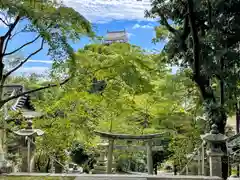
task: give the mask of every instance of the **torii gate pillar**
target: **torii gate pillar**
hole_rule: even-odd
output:
[[[147,145],[147,160],[148,174],[151,175],[153,174],[153,162],[152,147],[152,141],[148,141],[146,147]]]
[[[109,139],[109,143],[107,157],[107,174],[112,174],[112,170],[113,162],[112,164],[113,158],[113,154],[114,140],[113,139]]]

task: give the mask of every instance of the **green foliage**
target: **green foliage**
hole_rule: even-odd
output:
[[[78,52],[77,57],[79,56],[80,72],[84,72],[84,76],[80,74],[78,76],[81,81],[88,78],[87,82],[80,84],[91,85],[91,79],[95,77],[100,80],[105,80],[107,85],[101,96],[102,116],[96,128],[105,131],[111,131],[116,133],[137,134],[144,134],[169,131],[175,135],[179,133],[187,140],[190,132],[193,134],[192,138],[194,142],[199,140],[199,130],[195,130],[196,116],[200,115],[202,111],[198,91],[194,84],[186,77],[189,73],[187,71],[174,75],[170,74],[164,62],[164,54],[160,55],[146,55],[139,48],[133,47],[129,48],[128,44],[113,44],[109,46],[97,45],[91,45],[86,47]],[[191,146],[184,148],[179,144],[175,145],[172,141],[174,149],[169,149],[176,155],[179,148],[184,149],[185,152],[190,152],[197,143],[195,143]],[[129,74],[129,66],[138,71],[133,71],[133,74]],[[146,89],[139,90],[142,85]],[[180,158],[184,158],[186,154],[182,154]],[[123,76],[127,72],[127,79]],[[140,80],[145,77],[147,81]],[[119,141],[118,144],[125,144]],[[159,56],[162,61],[159,61]],[[140,142],[133,142],[136,144]]]
[[[227,115],[232,115],[239,101],[239,80],[238,76],[239,66],[239,54],[238,50],[239,42],[239,15],[236,8],[240,6],[240,1],[226,1],[222,0],[218,1],[193,0],[185,1],[178,0],[174,1],[160,0],[154,0],[152,3],[152,9],[145,14],[149,17],[160,18],[160,26],[156,28],[156,41],[160,41],[168,36],[168,41],[165,46],[164,52],[167,56],[166,60],[171,64],[174,64],[182,67],[182,69],[191,70],[191,74],[190,78],[196,83],[202,96],[205,114],[210,124],[215,123],[218,125],[220,132],[224,133],[226,123]]]
[[[186,164],[188,160],[186,155],[188,155],[192,153],[195,148],[201,144],[200,134],[196,127],[195,130],[192,126],[191,130],[190,128],[187,133],[176,135],[178,136],[173,137],[171,142],[169,146],[169,149],[172,153],[171,159],[179,168],[180,171]]]
[[[1,49],[4,53],[1,59],[1,61],[4,55],[6,59],[10,55],[16,54],[25,47],[30,46],[34,43],[41,41],[43,45],[39,46],[39,50],[30,52],[28,57],[22,59],[23,64],[34,55],[44,48],[46,43],[48,46],[48,55],[50,55],[54,61],[54,66],[57,67],[61,63],[67,59],[69,59],[69,68],[71,68],[71,73],[73,73],[75,60],[74,55],[74,51],[69,42],[73,41],[77,41],[83,36],[87,36],[94,37],[91,25],[83,16],[73,9],[55,1],[19,0],[2,0],[0,4],[0,8],[5,16],[5,20],[3,17],[2,21],[6,26],[7,30],[6,34],[3,34],[5,45],[4,49]],[[16,49],[14,51],[5,53],[5,50],[9,51],[8,41],[16,36],[21,33],[36,34],[36,39],[29,39],[29,43],[19,47],[15,47]],[[21,29],[16,28],[17,24],[21,24]],[[12,19],[13,23],[8,22],[8,19]],[[24,20],[28,23],[20,23]]]
[[[182,153],[180,156],[176,149],[180,149],[187,153],[193,146],[182,147],[181,144],[191,135],[193,142],[197,141],[199,133],[194,130],[196,121],[195,117],[201,113],[201,106],[199,106],[199,97],[195,86],[186,76],[187,72],[181,72],[174,75],[171,74],[165,63],[165,54],[160,55],[148,54],[138,47],[127,44],[120,44],[118,43],[107,46],[97,44],[89,45],[79,50],[76,54],[76,69],[74,78],[68,84],[62,88],[54,88],[32,94],[34,103],[38,111],[45,112],[45,117],[34,121],[34,127],[39,128],[45,131],[45,135],[41,138],[37,138],[37,151],[38,155],[42,160],[40,164],[44,164],[47,160],[49,156],[53,156],[62,162],[68,159],[65,153],[65,149],[71,149],[74,140],[82,144],[86,153],[92,152],[92,148],[101,140],[93,134],[93,130],[99,130],[107,132],[130,134],[144,134],[164,132],[170,132],[171,135],[166,135],[155,144],[160,145],[164,144],[165,151],[155,153],[156,157],[154,162],[157,166],[164,160],[169,157],[169,153],[173,153],[172,160],[176,157],[184,158]],[[123,157],[123,164],[126,164],[124,157],[130,158],[132,162],[132,169],[136,168],[142,169],[142,162],[145,162],[144,156],[136,153],[122,152],[118,156]],[[42,79],[33,75],[28,78],[23,77],[10,80],[14,82],[24,83],[26,87],[38,87]],[[99,93],[99,84],[95,82],[104,82],[105,85]],[[128,142],[120,141],[115,142],[119,144],[125,144]],[[132,144],[139,145],[144,143],[136,141]],[[174,141],[179,140],[177,144]],[[58,70],[54,73],[59,73]]]
[[[138,172],[146,172],[146,160],[145,153],[141,152],[137,152],[125,153],[121,152],[117,157],[117,172],[125,172],[129,171]]]
[[[178,59],[182,58],[181,53],[176,56],[176,48],[177,42],[166,27],[156,27],[157,41],[170,39],[163,54],[148,54],[139,47],[124,43],[116,43],[109,45],[94,44],[88,45],[74,53],[68,41],[78,41],[82,35],[94,36],[89,22],[81,15],[72,9],[63,5],[48,1],[25,1],[9,0],[0,2],[0,8],[6,11],[7,16],[12,17],[16,24],[26,18],[28,22],[21,32],[33,32],[38,34],[49,47],[48,53],[54,61],[51,76],[43,83],[47,85],[51,81],[68,74],[73,75],[71,81],[63,88],[56,87],[32,94],[32,100],[38,111],[44,112],[45,116],[34,121],[34,127],[44,130],[45,136],[36,139],[38,165],[45,168],[38,168],[42,171],[48,168],[49,157],[54,156],[60,163],[70,159],[64,150],[72,148],[72,143],[76,141],[82,144],[86,153],[91,152],[93,147],[101,140],[94,135],[94,130],[108,131],[116,133],[133,134],[143,134],[165,132],[170,132],[170,137],[164,137],[166,141],[164,146],[167,151],[155,153],[154,165],[158,165],[172,153],[171,160],[182,160],[177,163],[181,165],[186,154],[191,151],[198,142],[200,129],[196,126],[196,116],[202,114],[198,90],[188,77],[193,74],[186,69],[174,75],[170,73],[166,63],[174,58]],[[10,78],[7,83],[11,82],[24,84],[27,89],[34,89],[42,86],[42,77],[32,75],[27,77]],[[133,161],[131,169],[134,170],[133,163],[143,170],[142,165],[145,160],[141,153],[132,153],[128,156]],[[174,11],[175,15],[168,17],[174,20],[175,28],[182,31],[182,22],[177,22],[179,13]],[[83,164],[77,158],[79,154],[85,155],[79,148],[72,152],[74,161]],[[142,145],[142,142],[131,142],[135,144]],[[126,144],[126,142],[116,141],[120,144]],[[126,151],[120,155],[127,155]],[[188,144],[189,139],[192,144]],[[12,25],[7,27],[11,29]]]
[[[85,150],[84,146],[79,143],[74,143],[76,144],[73,144],[71,149],[70,150],[70,154],[72,161],[78,164],[78,165],[82,165],[83,164],[91,158],[90,155],[85,152]]]

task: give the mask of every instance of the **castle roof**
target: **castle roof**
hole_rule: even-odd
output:
[[[114,42],[117,41],[115,42],[120,41],[127,42],[128,40],[127,32],[124,30],[122,31],[108,31],[105,38],[104,37],[105,42],[112,41]]]

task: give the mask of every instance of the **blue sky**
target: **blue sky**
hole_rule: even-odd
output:
[[[145,49],[150,50],[156,49],[159,50],[163,48],[163,43],[155,45],[151,42],[152,39],[155,35],[154,31],[154,27],[159,24],[151,19],[146,19],[144,16],[144,11],[150,8],[150,0],[145,0],[139,1],[135,0],[62,0],[66,5],[72,7],[77,11],[83,15],[94,25],[94,29],[98,35],[103,36],[106,34],[107,30],[112,31],[117,30],[121,30],[125,29],[128,33],[130,43],[137,45]],[[17,74],[26,73],[43,73],[51,67],[51,60],[49,56],[47,56],[47,45],[43,50],[36,55],[17,72]],[[33,39],[37,35],[33,34],[25,33],[27,34],[20,34],[17,36],[10,42],[8,51],[10,51]],[[41,42],[36,42],[19,53],[19,55],[27,57],[28,52],[33,52],[33,50],[38,48]],[[72,45],[74,48],[76,50],[80,48],[89,43],[88,39],[84,38],[77,43]],[[0,27],[0,34],[3,34],[7,29],[2,24]],[[18,25],[17,29],[21,29],[25,24],[24,20],[22,23]]]

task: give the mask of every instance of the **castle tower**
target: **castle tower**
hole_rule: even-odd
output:
[[[104,39],[104,44],[109,44],[117,42],[127,43],[128,41],[128,36],[126,31],[124,30],[122,31],[107,31],[106,37]]]

